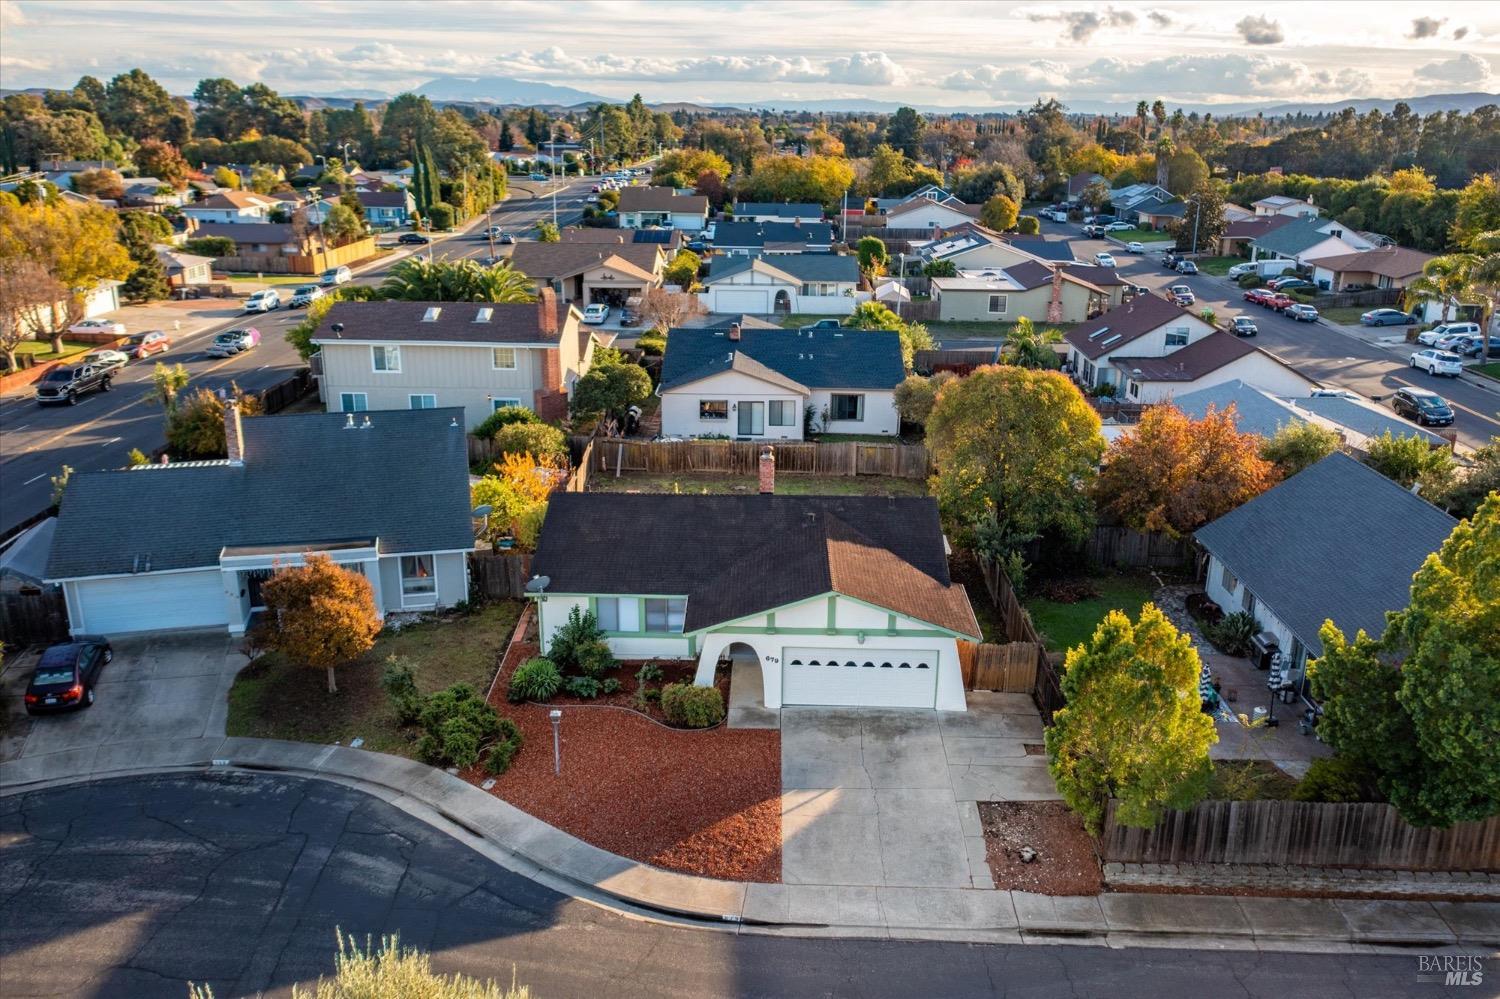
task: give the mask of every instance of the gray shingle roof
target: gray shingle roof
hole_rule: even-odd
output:
[[[709,206],[708,197],[693,195],[677,195],[673,189],[668,187],[650,187],[631,186],[620,189],[618,211],[622,213],[639,212],[660,212],[706,214]]]
[[[823,218],[823,206],[812,203],[736,202],[733,209],[735,217],[772,215],[783,218]]]
[[[781,222],[750,222],[720,221],[715,225],[714,246],[718,248],[759,248],[768,243],[785,244],[798,243],[820,247],[832,245],[831,225],[826,222],[809,223]]]
[[[378,537],[382,553],[468,549],[473,543],[463,411],[457,408],[369,412],[370,428],[346,429],[346,414],[309,414],[244,419],[245,464],[211,461],[74,474],[64,495],[47,570],[48,579],[129,573],[148,564],[151,571],[217,566],[222,548],[246,546],[321,545]]]
[[[860,278],[857,257],[822,253],[779,255],[761,258],[753,257],[717,257],[712,259],[709,275],[703,283],[709,284],[750,269],[759,261],[763,268],[768,266],[802,282],[837,282],[857,284]]]
[[[1307,422],[1288,405],[1238,379],[1173,397],[1172,403],[1185,414],[1195,419],[1202,419],[1211,405],[1219,414],[1234,406],[1237,426],[1241,432],[1253,433],[1270,438],[1282,427],[1294,423]]]
[[[1408,603],[1411,578],[1428,555],[1438,550],[1457,522],[1451,517],[1361,463],[1341,453],[1333,454],[1196,532],[1197,541],[1217,557],[1315,656],[1323,652],[1317,633],[1325,619],[1331,619],[1350,637],[1360,628],[1375,637],[1383,631],[1386,612],[1403,609]]]
[[[1418,436],[1432,445],[1445,445],[1446,441],[1438,435],[1399,418],[1346,399],[1333,396],[1310,396],[1293,400],[1296,407],[1315,414],[1366,436],[1379,437],[1389,431],[1393,437]]]
[[[1266,232],[1254,238],[1253,243],[1261,252],[1278,253],[1286,257],[1292,257],[1331,238],[1328,234],[1321,232],[1318,228],[1327,221],[1314,218],[1298,218],[1291,223]]]
[[[533,575],[550,577],[547,593],[687,596],[685,630],[691,632],[830,592],[838,592],[966,635],[977,636],[978,630],[964,587],[951,581],[935,501],[929,498],[802,496],[661,496],[572,493],[552,497],[532,567]]]
[[[724,329],[672,329],[663,361],[660,387],[663,392],[732,368],[733,356],[742,353],[799,385],[815,389],[892,389],[905,378],[898,333],[890,331],[806,331],[774,329],[742,329],[740,341],[731,341]]]
[[[530,303],[373,301],[369,302],[337,302],[328,311],[313,338],[315,343],[344,341],[499,343],[557,343],[560,336],[542,333],[539,322],[541,305]],[[565,330],[570,320],[570,306],[558,300],[555,304],[557,329]],[[431,309],[438,310],[435,321],[423,322],[424,316]],[[489,320],[476,322],[481,310],[490,310]],[[332,330],[336,324],[344,328],[338,332]]]

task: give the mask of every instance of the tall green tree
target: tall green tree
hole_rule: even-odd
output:
[[[170,293],[170,287],[165,266],[151,244],[135,244],[130,247],[129,254],[133,269],[120,288],[121,296],[127,301],[134,303],[148,303],[166,298]]]
[[[911,159],[915,159],[919,156],[922,140],[926,131],[926,124],[922,116],[913,108],[904,106],[897,109],[888,122],[886,128],[886,143]]]
[[[1477,302],[1481,305],[1480,326],[1482,330],[1490,330],[1500,303],[1500,230],[1477,233],[1470,237],[1465,251],[1435,258],[1424,265],[1422,277],[1413,282],[1408,291],[1408,296],[1437,298],[1447,306]],[[1481,364],[1487,364],[1490,356],[1487,337],[1481,341]]]
[[[113,133],[140,141],[149,138],[161,139],[179,146],[192,136],[192,115],[185,103],[173,98],[161,85],[138,67],[116,76],[107,85],[99,114],[106,128]]]
[[[1395,437],[1388,431],[1381,437],[1367,442],[1365,463],[1407,489],[1419,484],[1422,496],[1441,497],[1451,486],[1457,469],[1450,452],[1445,449],[1431,447],[1425,438],[1414,435]]]
[[[1119,610],[1109,612],[1090,640],[1069,650],[1059,684],[1067,701],[1045,734],[1049,769],[1066,804],[1081,817],[1091,833],[1100,833],[1110,798],[1118,800],[1116,818],[1124,825],[1146,827],[1155,825],[1164,809],[1187,809],[1206,793],[1212,772],[1208,749],[1217,741],[1214,722],[1201,711],[1198,687],[1201,663],[1190,638],[1182,633],[1152,604],[1145,605],[1135,623]]]
[[[1260,451],[1261,457],[1275,465],[1282,478],[1289,477],[1309,467],[1340,448],[1343,441],[1337,431],[1314,424],[1300,421],[1294,421],[1281,426],[1274,435],[1263,443]]]

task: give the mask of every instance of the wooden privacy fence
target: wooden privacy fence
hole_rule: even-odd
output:
[[[655,441],[600,439],[594,443],[598,472],[663,474],[686,473],[724,473],[750,476],[757,474],[762,442],[709,440]],[[834,476],[874,475],[924,480],[931,472],[931,458],[925,445],[852,442],[774,442],[777,473]]]
[[[978,644],[960,640],[957,646],[965,689],[1022,693],[1031,693],[1036,681],[1037,645],[1029,642],[1013,642],[1002,644],[984,643]]]
[[[525,593],[525,585],[529,574],[530,554],[518,552],[476,552],[469,555],[471,577],[475,591],[484,599],[522,598]]]
[[[1027,645],[1031,647],[1033,661],[1031,694],[1041,714],[1044,725],[1051,726],[1055,712],[1065,704],[1056,667],[1046,650],[1029,616],[1021,606],[1008,579],[998,565],[982,556],[978,561],[991,601],[1000,615],[1007,637],[1012,645]]]
[[[266,415],[275,414],[305,396],[312,389],[312,376],[309,368],[302,368],[286,379],[264,390],[260,394],[263,411]]]
[[[1168,811],[1153,829],[1126,828],[1115,821],[1117,801],[1110,801],[1099,845],[1104,861],[1128,863],[1231,863],[1439,870],[1500,871],[1500,816],[1479,822],[1458,823],[1446,829],[1417,827],[1405,822],[1393,806],[1377,803],[1341,804],[1286,801],[1204,801],[1187,811]]]
[[[65,600],[61,589],[48,589],[35,592],[0,592],[0,641],[9,647],[62,640],[69,635],[69,625]]]
[[[1096,525],[1084,545],[1084,553],[1091,562],[1105,566],[1125,566],[1149,568],[1176,568],[1191,564],[1194,558],[1193,544],[1186,538],[1173,538],[1162,532],[1143,533],[1124,526]]]

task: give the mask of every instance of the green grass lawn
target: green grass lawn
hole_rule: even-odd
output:
[[[1320,317],[1328,322],[1340,325],[1359,325],[1360,315],[1376,307],[1347,307],[1319,308]],[[1387,327],[1394,332],[1403,332],[1408,327]],[[1316,300],[1313,304],[1316,308]]]
[[[1469,370],[1495,379],[1500,380],[1500,362],[1492,362],[1486,365],[1478,365],[1474,366]]]
[[[1148,574],[1109,574],[1091,578],[1100,591],[1100,597],[1069,603],[1061,603],[1036,597],[1030,598],[1023,603],[1050,651],[1063,651],[1089,639],[1099,623],[1110,610],[1120,609],[1134,619],[1157,587],[1155,582]]]
[[[589,477],[590,492],[635,492],[653,494],[754,494],[758,489],[756,477],[721,474],[646,475],[626,473],[617,478],[611,472],[595,472]],[[875,476],[814,476],[783,473],[777,475],[775,492],[779,495],[877,495],[926,496],[926,483],[922,480]]]
[[[1167,233],[1153,230],[1127,229],[1129,230],[1120,230],[1108,233],[1108,237],[1125,242],[1138,241],[1142,243],[1172,241],[1175,237]]]
[[[293,664],[277,653],[267,653],[240,672],[230,692],[227,731],[230,736],[269,738],[325,744],[363,738],[363,749],[412,756],[412,743],[397,725],[387,697],[380,686],[381,667],[390,655],[400,655],[412,663],[420,691],[431,692],[464,681],[483,694],[488,688],[522,607],[520,600],[489,604],[471,615],[385,630],[364,660],[338,671],[338,694],[327,694],[324,672]]]
[[[102,349],[107,345],[86,343],[64,340],[62,354],[53,353],[50,339],[20,341],[14,351],[19,355],[30,355],[39,363],[48,362],[96,349]]]
[[[1226,276],[1230,267],[1246,261],[1241,257],[1230,257],[1213,257],[1195,258],[1194,262],[1202,273],[1217,276]]]
[[[232,281],[257,282],[270,286],[295,286],[318,282],[318,275],[306,275],[272,274],[258,275],[253,272],[230,272],[223,275]]]

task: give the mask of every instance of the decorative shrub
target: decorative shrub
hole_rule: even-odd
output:
[[[1262,276],[1253,272],[1240,275],[1235,281],[1240,288],[1247,289],[1259,287],[1263,284]]]
[[[422,700],[414,679],[414,671],[408,661],[393,654],[387,659],[382,672],[381,685],[392,702],[398,724],[407,725],[417,720],[422,708]]]
[[[505,773],[524,742],[522,734],[516,724],[510,718],[501,718],[499,722],[498,739],[491,747],[486,757],[485,766],[487,773],[496,776]]]
[[[507,691],[507,699],[513,702],[528,701],[544,701],[555,695],[562,686],[562,676],[554,662],[546,658],[537,657],[528,660],[519,666],[511,676]]]
[[[616,667],[616,661],[606,641],[599,639],[584,643],[577,648],[576,657],[579,670],[586,676],[597,679]]]
[[[592,642],[603,641],[604,635],[594,614],[575,605],[570,611],[567,620],[554,634],[547,654],[560,670],[566,671],[578,668],[578,658],[579,650]]]
[[[1335,803],[1352,803],[1382,801],[1374,775],[1357,761],[1346,757],[1336,756],[1329,758],[1317,758],[1312,761],[1307,772],[1292,791],[1292,800]]]
[[[685,728],[707,728],[719,724],[725,718],[725,709],[722,695],[716,687],[700,687],[692,684],[672,683],[663,687],[660,694],[663,713],[669,723]]]
[[[569,677],[565,684],[566,690],[570,695],[587,699],[592,699],[598,696],[601,688],[598,680],[587,676]]]
[[[419,755],[424,761],[434,764],[450,764],[461,769],[471,766],[478,761],[480,748],[496,736],[500,729],[500,719],[495,709],[483,701],[469,685],[460,683],[429,695],[424,699],[418,720],[424,731],[416,747]]]
[[[521,406],[506,406],[495,410],[473,430],[473,434],[478,437],[490,439],[504,427],[514,424],[522,424],[541,423],[540,417],[532,410]]]
[[[652,331],[642,335],[638,338],[636,346],[646,355],[655,356],[663,356],[667,343],[667,339],[665,333],[658,331]]]
[[[636,674],[636,681],[641,685],[651,682],[660,682],[664,676],[662,669],[659,664],[652,662],[647,662],[640,667]]]
[[[622,688],[621,681],[613,676],[602,681],[600,689],[603,694],[608,695],[618,693]]]
[[[561,459],[567,458],[569,453],[563,432],[555,427],[540,423],[512,423],[501,428],[495,435],[494,440],[500,451],[505,454],[529,454],[536,458],[551,456]]]
[[[1249,612],[1240,611],[1225,616],[1222,621],[1204,627],[1204,634],[1218,650],[1228,655],[1243,656],[1250,652],[1252,638],[1259,630],[1259,624]]]

